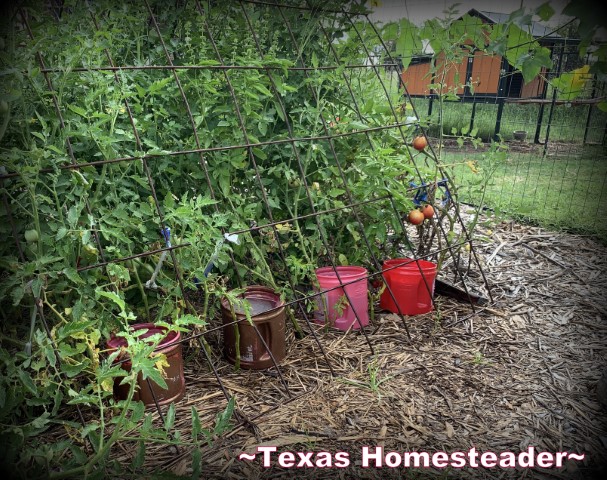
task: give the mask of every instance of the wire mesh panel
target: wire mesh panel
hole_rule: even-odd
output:
[[[274,4],[269,2],[177,2],[169,8],[165,3],[144,0],[131,4],[69,2],[17,8],[9,35],[13,66],[6,72],[11,118],[3,130],[5,160],[1,176],[3,200],[1,234],[12,241],[2,245],[4,314],[14,319],[6,332],[30,340],[21,364],[30,393],[50,403],[56,413],[68,403],[76,405],[89,450],[70,453],[73,463],[82,465],[82,454],[109,448],[120,430],[128,442],[130,429],[152,429],[140,403],[132,403],[138,376],[141,388],[165,382],[159,372],[169,368],[165,354],[157,356],[129,330],[131,324],[151,322],[179,334],[194,367],[186,373],[188,384],[209,382],[194,392],[223,397],[224,414],[208,409],[189,408],[193,393],[178,407],[151,393],[162,426],[146,439],[164,445],[195,445],[203,437],[201,419],[215,428],[205,439],[224,432],[233,408],[240,426],[257,431],[256,421],[266,412],[306,392],[294,379],[298,358],[279,359],[265,326],[255,322],[262,316],[285,310],[288,350],[304,337],[311,339],[306,353],[318,357],[319,372],[330,377],[334,372],[319,323],[322,300],[332,290],[341,293],[338,309],[353,311],[353,322],[344,334],[364,338],[364,347],[374,354],[367,295],[371,296],[371,315],[381,292],[394,302],[403,327],[402,343],[412,348],[406,317],[385,277],[384,259],[410,260],[423,280],[420,288],[432,296],[433,282],[415,259],[429,259],[443,267],[442,275],[463,288],[471,301],[467,280],[471,269],[481,273],[476,288],[491,295],[459,208],[452,177],[437,160],[433,147],[412,148],[413,137],[425,137],[424,131],[402,106],[412,99],[390,80],[398,64],[363,9],[346,11],[347,3],[325,10],[315,3]],[[237,368],[244,356],[237,344],[236,369],[221,356],[227,332],[234,330],[237,340],[244,325],[252,327],[251,339],[267,357],[263,392],[246,389],[247,375]],[[259,285],[270,288],[281,301],[260,313],[238,304],[247,287]],[[438,212],[418,227],[405,222],[408,211],[421,203],[435,204]],[[95,417],[111,405],[123,408],[110,435]],[[176,414],[192,423],[191,439],[178,438],[174,430]],[[315,271],[324,266],[336,275],[337,286],[320,286]],[[52,365],[61,384],[59,389],[40,372],[45,361]],[[131,385],[127,399],[111,398],[124,377]],[[364,276],[353,280],[342,273],[347,266],[364,267]],[[373,287],[354,299],[351,286],[362,281]],[[115,335],[125,339],[120,349],[105,342]],[[468,270],[459,267],[466,256]]]

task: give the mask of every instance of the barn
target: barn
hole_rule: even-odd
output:
[[[472,56],[463,59],[461,63],[448,66],[444,83],[450,92],[455,86],[467,83],[473,85],[472,89],[468,86],[461,86],[454,92],[465,100],[474,97],[478,101],[481,97],[519,99],[545,98],[546,90],[545,74],[546,70],[542,69],[541,74],[529,83],[525,84],[521,73],[514,70],[512,66],[500,55],[490,55],[477,49]],[[442,54],[435,57],[431,54],[423,54],[413,57],[407,69],[403,71],[402,78],[410,95],[420,97],[432,96],[435,92],[429,88],[429,84],[434,83],[430,73],[432,61],[436,61],[438,65],[444,62]],[[553,51],[555,44],[563,42],[563,38],[548,27],[537,22],[532,22],[530,32],[539,44]],[[504,23],[509,18],[507,14],[472,9],[467,12],[469,16],[479,18],[485,23],[489,24]]]

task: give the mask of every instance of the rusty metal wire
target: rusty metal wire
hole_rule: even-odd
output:
[[[57,166],[56,168],[60,170],[70,170],[81,169],[92,166],[101,166],[107,164],[158,159],[164,157],[225,151],[235,150],[274,145],[288,144],[294,141],[301,142],[312,142],[352,136],[360,134],[366,134],[372,132],[378,132],[395,128],[407,125],[404,123],[399,122],[397,123],[363,129],[359,129],[348,132],[343,132],[326,135],[300,137],[293,139],[280,139],[268,141],[235,145],[191,149],[148,154],[88,162],[72,163]],[[20,172],[13,172],[0,175],[0,181],[20,176]],[[48,174],[55,173],[55,169],[47,168],[45,169],[40,169],[38,173],[43,174]]]
[[[373,250],[360,215],[360,207],[377,202],[389,201],[394,216],[398,221],[407,244],[411,245],[402,217],[391,194],[356,202],[351,192],[335,147],[335,139],[364,134],[372,150],[371,133],[397,128],[408,150],[403,129],[407,124],[399,122],[393,105],[389,102],[394,118],[394,123],[345,132],[331,132],[325,119],[321,117],[324,135],[296,137],[289,118],[289,113],[278,90],[273,76],[276,71],[301,71],[307,79],[310,71],[341,69],[345,84],[352,98],[355,113],[362,121],[363,117],[345,70],[373,69],[380,81],[379,68],[400,67],[390,56],[388,62],[342,65],[318,13],[345,15],[362,41],[362,37],[350,17],[365,14],[306,5],[290,5],[254,0],[240,0],[239,4],[261,61],[264,54],[248,12],[248,8],[273,7],[278,9],[298,54],[298,66],[285,67],[270,65],[230,65],[225,63],[218,48],[200,3],[196,0],[196,8],[202,20],[206,36],[213,48],[217,63],[212,65],[174,65],[154,12],[147,0],[143,0],[160,45],[168,63],[164,65],[116,65],[109,51],[105,50],[109,66],[76,67],[69,70],[47,67],[41,53],[37,51],[37,58],[62,130],[67,131],[62,115],[60,104],[50,77],[51,73],[75,75],[85,72],[98,71],[112,71],[116,85],[122,82],[118,72],[125,70],[158,70],[171,72],[191,125],[196,148],[146,154],[128,98],[123,99],[135,140],[137,155],[95,161],[77,162],[70,137],[66,135],[65,144],[69,162],[55,167],[39,170],[40,175],[54,173],[58,170],[75,170],[124,162],[141,161],[158,221],[163,230],[168,226],[158,197],[149,163],[160,158],[195,154],[205,178],[210,197],[216,197],[205,157],[206,153],[243,149],[247,152],[269,222],[228,233],[222,228],[222,235],[253,233],[262,229],[270,229],[278,236],[277,225],[311,218],[318,227],[319,236],[327,252],[331,251],[320,220],[321,216],[351,209],[375,270],[364,275],[364,280],[380,277],[397,307],[409,340],[410,336],[406,319],[382,273],[413,262],[417,264],[429,293],[431,289],[417,260],[430,257],[470,242],[470,238],[459,244],[447,243],[447,247],[417,256],[411,247],[412,259],[384,270]],[[237,145],[202,147],[190,104],[177,71],[188,70],[217,70],[222,74],[232,100],[235,115],[245,142]],[[289,145],[297,163],[311,212],[285,220],[275,220],[264,188],[262,174],[253,154],[253,148],[282,144]],[[282,112],[288,132],[287,138],[251,143],[238,100],[230,79],[230,73],[237,70],[255,70],[264,72],[271,84],[273,96]],[[341,178],[348,202],[345,206],[319,210],[313,200],[297,143],[327,141],[332,158]],[[317,25],[326,37],[336,64],[313,67],[307,65],[303,48],[298,42],[284,13],[285,8],[307,11],[317,17]],[[107,269],[108,265],[121,263],[138,258],[169,252],[175,277],[181,296],[188,311],[196,314],[196,309],[190,304],[180,265],[175,250],[194,246],[187,242],[108,260],[99,236],[99,229],[91,228],[102,262],[76,268],[78,272],[100,269]],[[319,296],[362,280],[343,281],[340,277],[335,260],[329,253],[329,261],[340,283],[337,287],[322,289],[306,295],[297,293],[282,245],[278,241],[278,256],[288,275],[287,280],[294,297],[277,308],[297,307],[333,375],[333,368],[303,305]],[[236,319],[185,337],[179,343],[185,343],[197,340],[226,400],[232,398],[207,350],[205,336],[243,321]],[[257,335],[271,359],[289,401],[295,400],[283,375],[279,364],[255,324],[252,323]],[[42,304],[37,302],[36,306],[59,363],[62,358],[53,342]],[[25,258],[16,235],[9,202],[4,194],[3,199],[20,258]],[[372,342],[361,321],[361,313],[353,308],[353,312],[371,352],[374,353]],[[250,419],[237,410],[236,414],[242,425],[255,426],[251,423],[262,416],[264,412]],[[21,9],[21,17],[31,39],[35,41],[26,13]],[[101,28],[92,8],[89,15],[96,32]],[[20,171],[0,175],[0,181],[20,176]],[[162,420],[163,416],[162,408],[152,390],[155,405]],[[311,98],[318,104],[319,100],[314,89],[310,88]],[[86,199],[87,212],[93,219],[93,209]],[[84,426],[84,416],[77,405],[80,418]],[[344,293],[349,303],[354,305],[345,289]],[[235,258],[230,253],[231,263],[236,266]],[[219,206],[214,204],[215,212],[220,213]],[[242,288],[243,280],[238,276],[238,283]],[[403,189],[412,192],[420,187]],[[363,41],[369,59],[371,55]],[[464,232],[465,226],[459,217]]]
[[[96,71],[108,71],[113,72],[133,70],[139,71],[152,70],[246,70],[275,70],[298,71],[334,70],[341,69],[361,69],[372,68],[371,64],[349,64],[347,65],[330,65],[314,67],[287,67],[268,65],[257,66],[255,65],[146,65],[138,66],[134,65],[122,66],[103,66],[75,67],[68,70],[57,68],[40,68],[41,73],[62,73],[66,74]],[[398,67],[397,63],[381,63],[374,66],[385,67]]]

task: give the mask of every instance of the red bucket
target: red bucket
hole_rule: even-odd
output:
[[[184,365],[182,356],[181,335],[178,331],[168,332],[166,328],[152,323],[133,324],[130,328],[132,333],[142,330],[148,330],[137,338],[142,341],[155,334],[166,334],[156,348],[155,354],[163,353],[166,357],[168,365],[164,367],[165,379],[168,389],[163,389],[153,381],[147,382],[140,372],[137,380],[138,388],[133,397],[133,401],[143,401],[146,407],[152,407],[157,403],[163,405],[181,400],[185,393]],[[114,384],[114,397],[119,400],[124,400],[128,397],[129,385],[121,385],[122,377],[116,377]],[[127,346],[127,340],[123,337],[112,336],[107,342],[109,353]],[[120,364],[127,371],[131,370],[131,362],[127,360]],[[121,360],[120,355],[117,360]]]
[[[433,298],[437,266],[435,263],[424,260],[415,260],[408,258],[386,260],[383,264],[383,276],[394,296],[394,300],[386,287],[380,298],[380,308],[395,313],[400,313],[408,315],[416,315],[430,312],[433,308]]]

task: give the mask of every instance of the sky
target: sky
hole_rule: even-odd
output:
[[[455,3],[459,3],[458,10],[461,15],[472,8],[494,12],[509,13],[523,6],[530,10],[535,8],[546,2],[546,0],[462,0],[458,1],[454,0],[380,0],[380,7],[372,7],[374,11],[370,18],[375,22],[386,22],[406,17],[416,24],[421,24],[425,19],[439,17],[443,17],[442,11]],[[556,13],[549,23],[550,25],[559,20],[559,15],[568,0],[551,0],[550,4]]]

